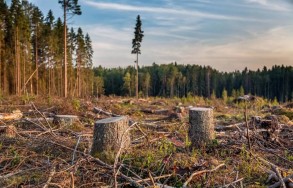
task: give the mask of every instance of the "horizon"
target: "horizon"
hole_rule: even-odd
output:
[[[237,2],[230,0],[219,1],[211,0],[186,0],[179,2],[172,0],[164,0],[160,2],[152,1],[137,1],[121,0],[117,1],[79,0],[83,14],[70,19],[68,27],[76,28],[81,27],[85,33],[89,33],[92,40],[94,54],[93,61],[95,67],[101,66],[108,68],[134,66],[135,57],[131,52],[131,46],[136,18],[139,13],[142,20],[142,29],[145,35],[141,49],[142,53],[139,57],[139,66],[150,66],[155,62],[159,64],[168,64],[174,62],[185,65],[192,64],[211,67],[222,72],[242,71],[246,66],[249,70],[261,69],[265,66],[270,69],[273,65],[293,66],[293,21],[293,4],[288,0],[241,0]],[[62,17],[62,10],[57,0],[44,3],[44,0],[30,0],[28,1],[39,7],[45,17],[50,8],[53,12],[55,17]]]

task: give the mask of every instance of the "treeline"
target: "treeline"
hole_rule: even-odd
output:
[[[64,96],[64,91],[68,91],[70,97],[84,97],[102,95],[135,96],[135,81],[136,71],[134,67],[108,69],[100,67],[92,68],[92,60],[93,54],[92,43],[89,35],[84,33],[82,29],[67,28],[67,51],[67,74],[65,78],[64,37],[64,21],[60,18],[56,19],[50,10],[45,17],[39,8],[25,0],[12,0],[9,7],[4,0],[0,0],[0,95],[22,95],[26,94],[50,96]],[[180,65],[176,63],[159,65],[153,62],[153,66],[139,67],[139,89],[141,97],[153,96],[172,97],[200,96],[207,97],[221,97],[226,91],[229,96],[236,97],[243,94],[250,94],[272,99],[276,98],[281,102],[293,100],[293,66],[274,66],[270,69],[265,68],[255,71],[246,70],[227,73],[223,73],[209,67],[194,65]],[[67,89],[63,84],[68,83]]]
[[[188,95],[208,97],[221,97],[223,92],[227,92],[228,95],[234,97],[245,94],[250,94],[260,96],[269,99],[277,98],[281,102],[289,101],[293,99],[293,66],[273,66],[270,70],[265,67],[261,70],[253,71],[246,69],[242,71],[237,71],[229,73],[220,72],[208,66],[188,65],[180,65],[175,63],[159,65],[154,62],[152,66],[142,67],[139,70],[139,90],[141,96],[183,97],[187,97]],[[97,93],[103,93],[107,95],[113,95],[135,96],[135,69],[130,66],[126,68],[115,68],[109,69],[100,67],[94,68],[95,78],[99,80],[98,84],[94,87],[97,89]]]
[[[51,10],[44,16],[38,7],[24,0],[12,0],[9,8],[4,0],[0,0],[0,89],[1,95],[9,95],[13,94],[20,95],[27,94],[40,95],[51,95],[62,96],[64,91],[64,25],[64,21],[60,18],[55,19]],[[88,96],[93,94],[93,82],[92,61],[93,51],[90,36],[84,33],[80,27],[76,30],[67,28],[68,32],[67,39],[67,64],[68,93],[72,96],[81,97]]]

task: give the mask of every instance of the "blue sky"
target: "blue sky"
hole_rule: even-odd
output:
[[[89,33],[93,42],[94,52],[94,65],[106,67],[124,67],[134,64],[135,56],[130,53],[136,16],[140,14],[145,34],[142,44],[142,53],[139,57],[139,65],[150,65],[154,62],[161,64],[175,61],[182,64],[190,64],[209,65],[221,71],[228,71],[241,70],[247,67],[254,70],[265,65],[269,67],[275,64],[293,65],[293,0],[168,0],[78,0],[83,12],[81,16],[75,16],[70,22],[69,27],[82,27],[84,31]],[[29,0],[40,8],[46,14],[50,8],[56,17],[63,15],[58,0]]]

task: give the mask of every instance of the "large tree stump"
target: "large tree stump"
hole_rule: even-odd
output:
[[[105,119],[100,120],[95,123],[93,139],[93,142],[91,152],[92,155],[96,155],[100,153],[116,153],[120,148],[125,149],[129,147],[130,145],[130,134],[128,130],[129,127],[128,122],[128,118],[125,116],[122,116],[118,117],[113,117]]]
[[[199,147],[204,145],[208,143],[215,138],[214,130],[213,113],[213,109],[209,108],[191,108],[189,111],[189,123],[190,123],[188,135],[191,142],[191,146],[194,147]]]

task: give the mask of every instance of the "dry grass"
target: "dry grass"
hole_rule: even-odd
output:
[[[186,180],[192,173],[202,170],[211,169],[224,162],[225,167],[213,172],[194,177],[189,186],[194,187],[221,187],[243,177],[243,187],[263,187],[274,182],[267,183],[269,166],[251,155],[247,151],[245,135],[236,130],[229,130],[217,135],[216,140],[202,148],[189,148],[190,144],[187,137],[188,123],[188,113],[184,114],[182,119],[170,119],[168,114],[159,114],[143,113],[139,109],[152,109],[156,110],[173,109],[177,106],[187,107],[191,105],[204,106],[215,106],[216,125],[226,125],[243,122],[243,109],[237,105],[227,106],[220,100],[205,100],[201,98],[175,99],[145,99],[137,101],[133,99],[115,98],[103,98],[99,100],[69,99],[65,100],[60,98],[52,99],[30,98],[25,101],[26,106],[20,106],[24,104],[24,100],[14,97],[2,100],[1,112],[10,112],[18,107],[26,117],[35,118],[41,115],[29,105],[32,101],[40,112],[47,114],[51,113],[60,114],[78,115],[80,121],[68,126],[53,125],[51,121],[49,125],[44,121],[32,123],[20,121],[3,122],[1,126],[14,125],[18,131],[15,138],[8,138],[3,135],[0,136],[0,187],[43,187],[47,182],[54,167],[56,171],[49,183],[50,187],[71,187],[71,172],[73,174],[76,187],[99,187],[105,185],[113,185],[113,176],[111,168],[116,154],[112,153],[105,157],[99,156],[105,164],[88,155],[91,146],[94,121],[108,117],[102,114],[96,114],[92,112],[93,107],[98,107],[106,111],[123,115],[128,115],[132,121],[137,121],[140,128],[131,129],[133,143],[130,149],[126,151],[120,156],[119,165],[123,164],[120,170],[124,175],[130,177],[136,182],[142,181],[141,185],[152,184],[150,180],[143,181],[140,179],[148,179],[150,175],[155,178],[164,175],[171,175],[165,178],[155,179],[157,183],[165,184],[175,187],[181,187]],[[292,126],[286,124],[288,120],[287,113],[291,109],[286,109],[286,113],[278,118],[284,129],[279,136],[280,142],[266,141],[256,134],[251,137],[253,153],[279,166],[284,176],[292,174],[293,161],[292,140],[290,136],[293,132]],[[123,187],[129,187],[130,181],[121,175],[118,175],[118,183]],[[257,108],[250,107],[249,116],[256,114],[263,117],[268,114],[263,113]],[[75,152],[74,162],[72,156]],[[80,137],[80,143],[76,145]]]

